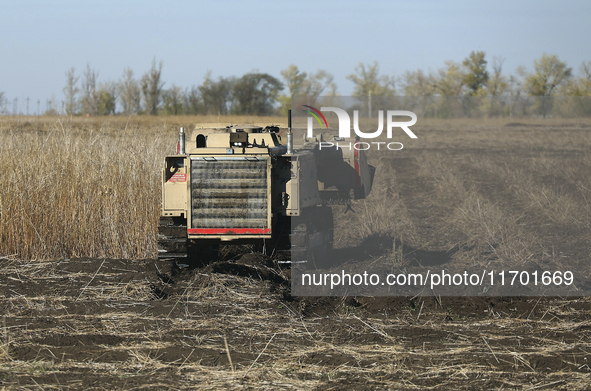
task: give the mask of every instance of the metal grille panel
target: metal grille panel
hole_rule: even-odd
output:
[[[224,228],[228,229],[239,228],[263,229],[268,228],[268,202],[267,159],[260,159],[226,158],[222,160],[191,160],[191,179],[192,229]]]

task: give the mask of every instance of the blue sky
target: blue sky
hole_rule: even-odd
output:
[[[76,67],[79,76],[88,63],[99,72],[99,81],[118,80],[126,67],[131,67],[139,78],[150,66],[153,58],[163,62],[163,76],[166,88],[174,84],[184,87],[201,84],[206,71],[211,70],[214,76],[239,76],[254,69],[280,77],[280,71],[293,62],[303,71],[313,72],[322,68],[333,74],[340,93],[347,96],[354,88],[346,78],[360,62],[379,61],[381,74],[401,76],[406,70],[437,70],[447,60],[461,61],[473,50],[485,51],[490,64],[494,56],[505,57],[504,73],[513,73],[520,64],[532,69],[533,61],[544,53],[555,54],[577,71],[582,61],[591,61],[591,1],[490,1],[484,2],[462,1],[237,1],[144,1],[0,0],[0,89],[11,102],[15,98],[44,102],[54,94],[58,100],[62,100],[66,69]]]

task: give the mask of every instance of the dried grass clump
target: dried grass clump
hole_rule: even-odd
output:
[[[139,258],[155,254],[155,233],[159,210],[160,188],[160,168],[162,157],[173,149],[174,133],[170,126],[127,124],[120,119],[95,119],[88,120],[60,118],[46,121],[0,121],[0,169],[3,173],[0,179],[0,254],[14,254],[26,258],[82,257],[80,256]]]

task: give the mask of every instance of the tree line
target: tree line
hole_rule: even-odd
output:
[[[97,83],[98,73],[88,65],[81,77],[76,75],[76,69],[72,68],[66,72],[66,84],[63,90],[65,99],[65,114],[70,115],[81,114],[85,115],[140,114],[158,115],[201,114],[217,115],[236,114],[269,115],[274,113],[279,91],[283,90],[283,84],[276,78],[266,73],[250,72],[239,78],[233,77],[221,77],[214,79],[209,71],[206,75],[204,81],[201,85],[184,89],[175,85],[165,88],[162,78],[163,63],[154,60],[150,69],[139,78],[136,78],[132,69],[126,67],[121,78],[116,82]]]
[[[284,114],[290,108],[292,96],[308,96],[312,102],[319,96],[339,96],[338,90],[331,74],[325,70],[310,73],[301,71],[293,64],[280,72],[281,76],[277,78],[267,73],[249,72],[240,77],[213,77],[211,71],[207,71],[202,84],[184,88],[174,85],[166,88],[162,76],[163,63],[154,59],[149,70],[137,78],[133,70],[127,67],[118,81],[98,82],[99,72],[88,65],[81,75],[77,75],[76,68],[71,68],[65,73],[66,81],[63,91],[62,112],[68,115],[109,115],[120,114],[177,115],[182,114],[223,115],[232,114],[261,115]],[[472,51],[462,62],[446,61],[443,66],[434,71],[417,70],[407,71],[398,77],[381,74],[378,62],[368,64],[360,63],[346,78],[354,84],[353,96],[369,101],[385,97],[402,96],[427,98],[442,97],[459,99],[463,102],[474,102],[486,96],[490,115],[502,115],[508,103],[522,101],[526,97],[591,96],[591,61],[582,63],[576,73],[555,55],[544,54],[534,61],[532,71],[520,66],[514,74],[504,74],[503,69],[504,58],[495,57],[490,65],[484,51]],[[423,104],[424,114],[432,109],[437,117],[437,107],[429,109],[429,104]],[[0,108],[6,105],[5,95],[0,91]],[[544,116],[548,108],[541,107]]]

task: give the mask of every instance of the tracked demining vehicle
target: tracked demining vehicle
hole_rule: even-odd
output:
[[[302,146],[294,149],[290,115],[287,133],[276,126],[261,127],[249,125],[195,130],[194,134],[187,141],[182,127],[176,155],[165,156],[162,178],[162,205],[158,231],[158,251],[160,259],[176,260],[180,264],[203,265],[215,258],[219,244],[253,244],[270,255],[283,253],[284,262],[313,262],[321,265],[333,246],[333,216],[330,203],[365,198],[371,190],[374,168],[368,165],[363,151],[357,148],[357,140],[334,139],[349,148],[338,148],[337,143],[305,138]]]

